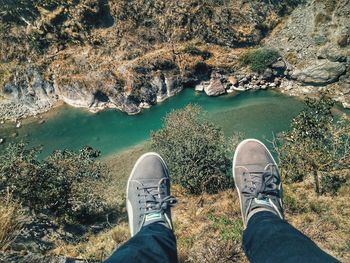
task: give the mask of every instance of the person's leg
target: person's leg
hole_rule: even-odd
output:
[[[254,263],[273,262],[338,262],[337,260],[328,255],[319,248],[308,238],[290,225],[284,220],[282,198],[282,184],[277,165],[273,157],[264,144],[257,140],[249,139],[240,143],[236,149],[233,161],[233,176],[240,201],[243,223],[245,229],[243,237],[243,247],[246,255],[250,261]]]
[[[111,257],[105,261],[109,263],[114,262],[122,263],[127,262],[163,262],[177,262],[176,240],[174,236],[170,208],[176,204],[176,199],[170,195],[170,180],[167,167],[163,159],[157,153],[148,153],[141,156],[136,163],[129,178],[127,186],[127,208],[130,232],[132,237],[128,242],[115,251]]]
[[[173,263],[177,262],[176,240],[173,231],[161,224],[154,223],[144,227],[133,237],[129,241],[123,245],[116,251],[113,254],[105,263],[126,262],[130,263],[155,262]]]
[[[249,219],[247,227],[243,235],[243,247],[246,255],[250,262],[264,262],[268,263],[281,262],[302,262],[313,263],[340,262],[335,259],[324,252],[312,241],[306,236],[297,230],[289,224],[271,212],[258,212]]]

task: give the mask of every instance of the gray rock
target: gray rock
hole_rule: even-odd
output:
[[[164,100],[168,97],[167,92],[167,86],[166,86],[164,74],[160,73],[162,72],[157,72],[153,78],[151,82],[151,86],[157,91],[157,102],[160,102]]]
[[[141,110],[139,106],[139,102],[137,102],[133,96],[127,96],[123,104],[124,108],[123,108],[126,113],[130,115],[134,115],[139,113]]]
[[[332,83],[337,81],[340,76],[346,71],[346,67],[342,63],[336,62],[326,61],[302,70],[296,71],[292,74],[292,78],[297,80],[305,84],[312,85],[324,85]]]
[[[226,92],[225,87],[221,81],[220,79],[212,79],[210,82],[210,84],[204,88],[204,90],[208,96],[218,96],[225,93]]]
[[[200,84],[199,84],[195,86],[195,91],[202,92],[204,90],[204,86]]]
[[[167,90],[167,93],[169,97],[173,96],[178,93],[183,89],[182,80],[181,82],[181,77],[177,75],[171,75],[169,76],[165,76],[165,82]]]
[[[247,83],[248,82],[248,78],[247,77],[243,77],[243,78],[239,80],[239,83]]]
[[[317,56],[320,59],[327,59],[333,62],[346,62],[348,53],[346,50],[335,48],[337,47],[330,47],[328,46],[323,48],[318,51]]]
[[[233,86],[233,90],[238,91],[246,91],[246,89],[242,86],[241,85],[237,87]]]
[[[154,88],[142,87],[140,91],[140,99],[144,101],[146,103],[152,105],[156,104],[157,100],[157,90],[153,89]]]
[[[57,90],[59,93],[61,99],[66,103],[72,106],[77,107],[81,107],[88,108],[94,104],[95,98],[94,93],[85,89],[83,84],[78,82],[79,81],[76,81],[72,82],[68,85],[62,85],[57,88]]]
[[[286,67],[286,65],[284,61],[282,60],[280,60],[276,62],[271,65],[272,70],[273,69],[280,70],[284,70]]]
[[[262,76],[265,80],[268,80],[272,78],[273,74],[273,73],[271,68],[267,68],[264,72]]]

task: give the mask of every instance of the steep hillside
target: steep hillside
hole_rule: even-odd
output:
[[[297,82],[285,81],[282,85],[281,89],[290,94],[298,95],[307,94],[314,94],[321,90],[328,89],[335,99],[340,102],[346,107],[350,107],[350,73],[349,69],[350,55],[350,28],[349,24],[350,14],[350,2],[347,0],[325,0],[327,1],[314,0],[298,8],[282,23],[276,27],[273,31],[263,42],[264,45],[278,48],[285,59],[294,69],[290,77]]]
[[[0,4],[0,95],[0,119],[14,119],[36,114],[47,110],[62,100],[74,106],[84,107],[94,111],[108,107],[114,107],[131,114],[138,113],[142,107],[154,104],[174,94],[185,87],[193,85],[209,78],[213,69],[231,69],[233,63],[237,63],[237,55],[232,55],[233,48],[256,45],[281,19],[297,5],[300,1],[236,1],[222,0],[160,1],[156,0],[148,1],[141,0],[129,1],[86,0],[74,1],[18,1],[2,0]]]

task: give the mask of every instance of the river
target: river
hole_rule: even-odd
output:
[[[114,110],[108,110],[94,114],[82,109],[73,108],[65,105],[43,117],[47,120],[41,124],[37,122],[30,122],[17,129],[18,136],[14,140],[27,140],[31,146],[43,145],[41,157],[45,157],[55,149],[78,149],[83,146],[88,145],[100,150],[103,156],[114,154],[143,142],[149,138],[151,131],[161,128],[164,116],[172,110],[182,108],[190,103],[197,104],[208,112],[208,118],[223,128],[225,135],[229,136],[235,131],[243,132],[245,137],[252,137],[260,139],[271,138],[273,133],[277,133],[288,128],[290,121],[303,107],[303,103],[296,99],[271,91],[254,91],[237,94],[230,94],[218,97],[209,97],[202,93],[197,93],[190,89],[186,89],[179,94],[149,109],[143,110],[141,114],[133,116]],[[14,133],[15,128],[1,128],[0,137],[7,137],[6,141],[11,141],[9,134]]]

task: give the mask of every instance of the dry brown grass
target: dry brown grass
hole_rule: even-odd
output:
[[[185,193],[180,186],[173,186],[173,194],[178,198],[179,202],[178,206],[173,211],[173,215],[178,248],[178,253],[180,262],[247,262],[241,248],[241,237],[242,229],[239,202],[237,197],[233,190],[228,190],[214,195],[204,194],[200,196],[191,196]],[[239,224],[235,224],[238,220]]]
[[[56,241],[56,248],[50,252],[53,254],[64,255],[71,258],[81,259],[90,262],[101,261],[111,255],[113,251],[123,244],[130,237],[128,225],[126,223],[122,223],[104,232],[97,235],[91,234],[86,237],[87,241],[72,245],[73,244],[68,244],[68,245],[61,241]]]
[[[339,192],[337,196],[326,195],[318,197],[313,189],[313,184],[310,180],[305,182],[291,185],[285,185],[285,190],[288,200],[285,199],[287,209],[286,218],[292,225],[312,239],[319,246],[328,253],[334,256],[343,262],[350,262],[350,219],[350,190],[348,186],[344,186]],[[291,205],[290,197],[295,201],[293,212],[288,210]]]
[[[10,194],[5,198],[0,200],[0,251],[5,251],[11,244],[15,239],[19,233],[23,225],[24,217],[24,213],[20,205],[16,203],[11,199]]]

